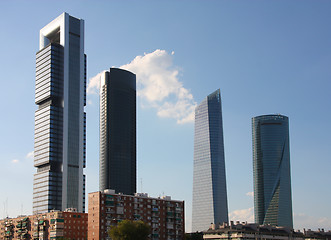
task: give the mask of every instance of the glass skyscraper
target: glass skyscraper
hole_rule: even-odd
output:
[[[293,228],[292,211],[291,186],[290,165],[289,134],[289,126],[288,117],[281,115],[264,115],[252,118],[253,155],[254,194],[254,200],[255,222],[259,224],[269,224],[277,226],[285,226]]]
[[[74,208],[81,212],[85,212],[85,176],[83,172],[85,165],[86,114],[83,109],[86,104],[86,57],[84,53],[84,21],[73,17],[65,12],[40,30],[40,39],[39,50],[36,55],[35,102],[39,108],[35,111],[34,165],[37,171],[34,175],[33,188],[33,214],[57,210],[64,210],[68,208]]]
[[[110,70],[105,72],[101,77],[100,98],[100,182],[100,191],[107,189],[113,189],[117,193],[122,193],[132,195],[136,192],[136,78],[135,74],[125,70],[114,68],[110,68]]]
[[[195,124],[194,147],[194,162],[193,185],[192,220],[192,232],[207,230],[211,223],[217,224],[225,222],[228,222],[228,213],[227,196],[224,151],[223,133],[221,98],[220,90],[217,90],[205,98],[195,110]]]

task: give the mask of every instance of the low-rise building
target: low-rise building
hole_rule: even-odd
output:
[[[324,229],[319,229],[318,231],[304,230],[303,232],[294,230],[288,227],[279,227],[268,225],[261,225],[254,223],[249,223],[245,222],[241,223],[237,221],[235,225],[231,220],[230,224],[224,223],[219,226],[213,223],[208,230],[203,232],[203,239],[210,240],[253,240],[261,239],[266,240],[270,239],[275,240],[311,240],[316,239],[327,240],[331,240],[331,231],[325,232]]]
[[[116,226],[118,222],[126,219],[131,220],[141,220],[147,223],[151,226],[151,233],[150,238],[153,240],[180,240],[184,239],[185,230],[184,215],[184,201],[179,201],[173,200],[168,196],[157,198],[152,198],[147,195],[149,194],[135,194],[135,196],[121,194],[117,194],[112,190],[106,190],[103,192],[97,192],[89,193],[88,198],[88,240],[98,240],[109,239],[108,232],[111,226]]]
[[[20,216],[16,218],[7,218],[0,220],[0,240],[23,239],[33,239],[37,240],[52,239],[68,239],[83,240],[87,239],[88,213],[78,213],[73,209],[69,209],[66,211],[54,211],[46,213],[34,215],[26,216]]]

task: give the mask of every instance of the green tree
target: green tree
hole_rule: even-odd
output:
[[[123,220],[115,226],[111,227],[111,228],[108,233],[111,239],[114,240],[147,240],[150,233],[150,226],[142,221]]]

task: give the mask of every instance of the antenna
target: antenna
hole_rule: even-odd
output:
[[[6,217],[8,218],[9,217],[8,212],[8,196],[6,199]]]
[[[143,185],[142,178],[140,178],[140,192],[143,193]]]

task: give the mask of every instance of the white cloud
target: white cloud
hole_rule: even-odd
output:
[[[26,156],[26,158],[31,159],[35,158],[34,157],[34,151],[29,152]]]
[[[179,79],[179,68],[173,65],[174,50],[170,54],[164,50],[158,49],[151,53],[146,53],[142,56],[137,56],[129,63],[120,67],[136,74],[137,78],[137,94],[140,100],[140,104],[144,107],[151,107],[156,109],[158,117],[176,119],[178,124],[182,124],[194,121],[194,111],[196,104],[192,95],[189,90],[183,87],[183,83]],[[88,89],[88,94],[93,94],[97,93],[96,89],[100,87],[100,73],[89,80]]]
[[[188,123],[194,121],[194,111],[196,104],[190,91],[183,87],[183,83],[180,81],[178,76],[179,72],[178,67],[174,66],[173,62],[174,50],[170,54],[163,50],[158,49],[151,53],[145,54],[142,56],[137,56],[131,63],[121,66],[121,68],[134,72],[137,76],[138,88],[138,95],[143,102],[144,106],[148,105],[157,109],[157,115],[160,117],[176,119],[178,124]]]
[[[245,209],[241,209],[233,211],[229,214],[229,217],[231,221],[237,221],[244,222],[253,223],[254,221],[254,209],[252,206],[251,208]]]
[[[95,76],[89,79],[88,85],[87,88],[87,94],[99,94],[100,84],[101,75],[106,71],[103,71],[99,73]]]
[[[248,192],[247,191],[246,196],[254,197],[254,192]]]
[[[17,159],[13,159],[11,162],[15,164],[16,164],[20,161]]]

